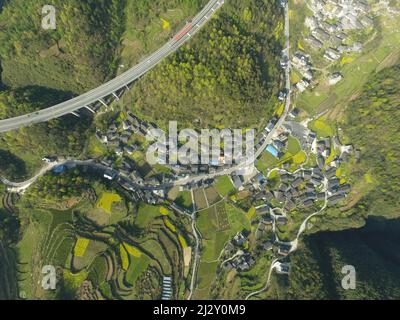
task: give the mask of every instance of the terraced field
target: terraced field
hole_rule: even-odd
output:
[[[123,193],[105,190],[103,186],[95,185],[96,193],[100,195],[99,199],[88,199],[84,197],[69,210],[63,211],[48,208],[50,202],[35,202],[34,206],[42,209],[30,210],[30,198],[23,198],[18,205],[22,222],[22,238],[17,245],[16,252],[18,267],[18,289],[20,296],[30,299],[50,298],[79,299],[157,299],[161,297],[162,280],[164,276],[171,276],[173,280],[173,294],[176,298],[185,296],[187,290],[186,277],[190,275],[191,247],[190,223],[166,206],[153,206],[142,203],[125,205]],[[41,288],[41,268],[46,265],[54,265],[60,277],[56,291],[46,291]]]
[[[194,298],[199,299],[205,299],[210,297],[211,290],[216,280],[217,270],[220,263],[220,255],[227,242],[238,232],[245,230],[250,230],[250,224],[243,211],[224,201],[223,201],[207,209],[198,212],[198,227],[202,237],[202,250],[201,261],[199,267],[197,284]]]

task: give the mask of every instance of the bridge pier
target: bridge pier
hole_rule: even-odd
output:
[[[108,105],[101,99],[99,99],[99,102],[108,109]]]
[[[116,99],[118,102],[120,99],[114,91],[112,94]]]
[[[79,118],[80,118],[80,115],[76,112],[72,111],[71,114]]]
[[[92,113],[95,114],[95,111],[91,108],[88,106],[86,106],[84,107]]]

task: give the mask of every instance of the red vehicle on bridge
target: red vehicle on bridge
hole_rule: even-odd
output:
[[[178,41],[183,37],[192,29],[193,25],[190,21],[189,23],[187,23],[185,27],[175,35],[174,40],[177,41]]]

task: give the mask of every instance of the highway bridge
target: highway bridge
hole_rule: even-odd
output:
[[[19,128],[43,122],[69,114],[79,115],[75,112],[80,109],[85,108],[92,110],[90,106],[99,102],[106,106],[105,98],[109,96],[117,97],[116,92],[124,88],[139,78],[152,69],[164,59],[176,51],[204,26],[215,13],[224,4],[224,0],[210,0],[207,4],[190,22],[162,47],[135,66],[108,82],[90,91],[72,99],[39,111],[8,119],[0,120],[0,132],[5,132],[18,129]]]

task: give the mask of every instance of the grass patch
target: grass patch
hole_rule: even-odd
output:
[[[294,155],[292,159],[294,164],[296,165],[300,165],[304,163],[307,159],[307,156],[305,152],[303,151],[302,151],[298,152],[298,153]]]
[[[168,217],[164,216],[163,219],[165,225],[171,232],[175,233],[177,232],[176,228]]]
[[[133,257],[132,256],[130,265],[125,275],[125,278],[128,283],[133,286],[138,278],[148,267],[151,261],[149,257],[145,255],[141,255],[140,257]]]
[[[127,271],[129,267],[130,263],[129,258],[127,251],[122,243],[121,245],[120,243],[119,248],[120,256],[122,265],[121,266],[123,270]]]
[[[178,196],[176,197],[175,202],[176,203],[180,206],[187,209],[192,209],[193,206],[192,199],[190,191],[181,191],[183,192],[179,192]]]
[[[229,177],[230,176],[220,176],[216,181],[215,185],[214,185],[216,189],[220,194],[220,195],[224,197],[236,191],[235,190],[235,189]]]
[[[103,193],[97,204],[97,207],[102,209],[111,214],[112,212],[112,206],[114,202],[120,202],[122,199],[118,194],[114,193],[107,192],[103,192]]]
[[[138,210],[138,214],[136,219],[135,222],[136,225],[142,228],[144,228],[151,224],[152,221],[156,218],[160,216],[160,207],[158,206],[154,206],[143,203],[141,203]]]
[[[250,222],[254,216],[256,212],[256,210],[254,206],[252,206],[249,210],[246,215],[246,217]]]
[[[68,288],[75,290],[77,290],[87,278],[88,276],[88,272],[84,271],[82,271],[78,273],[73,273],[69,270],[68,269],[64,269],[63,273],[64,283]]]
[[[74,256],[78,257],[82,257],[84,256],[90,241],[89,239],[79,237],[76,242],[74,249]]]
[[[320,118],[313,121],[308,124],[309,129],[313,131],[320,137],[330,137],[334,136],[334,130],[326,121],[321,118]]]

